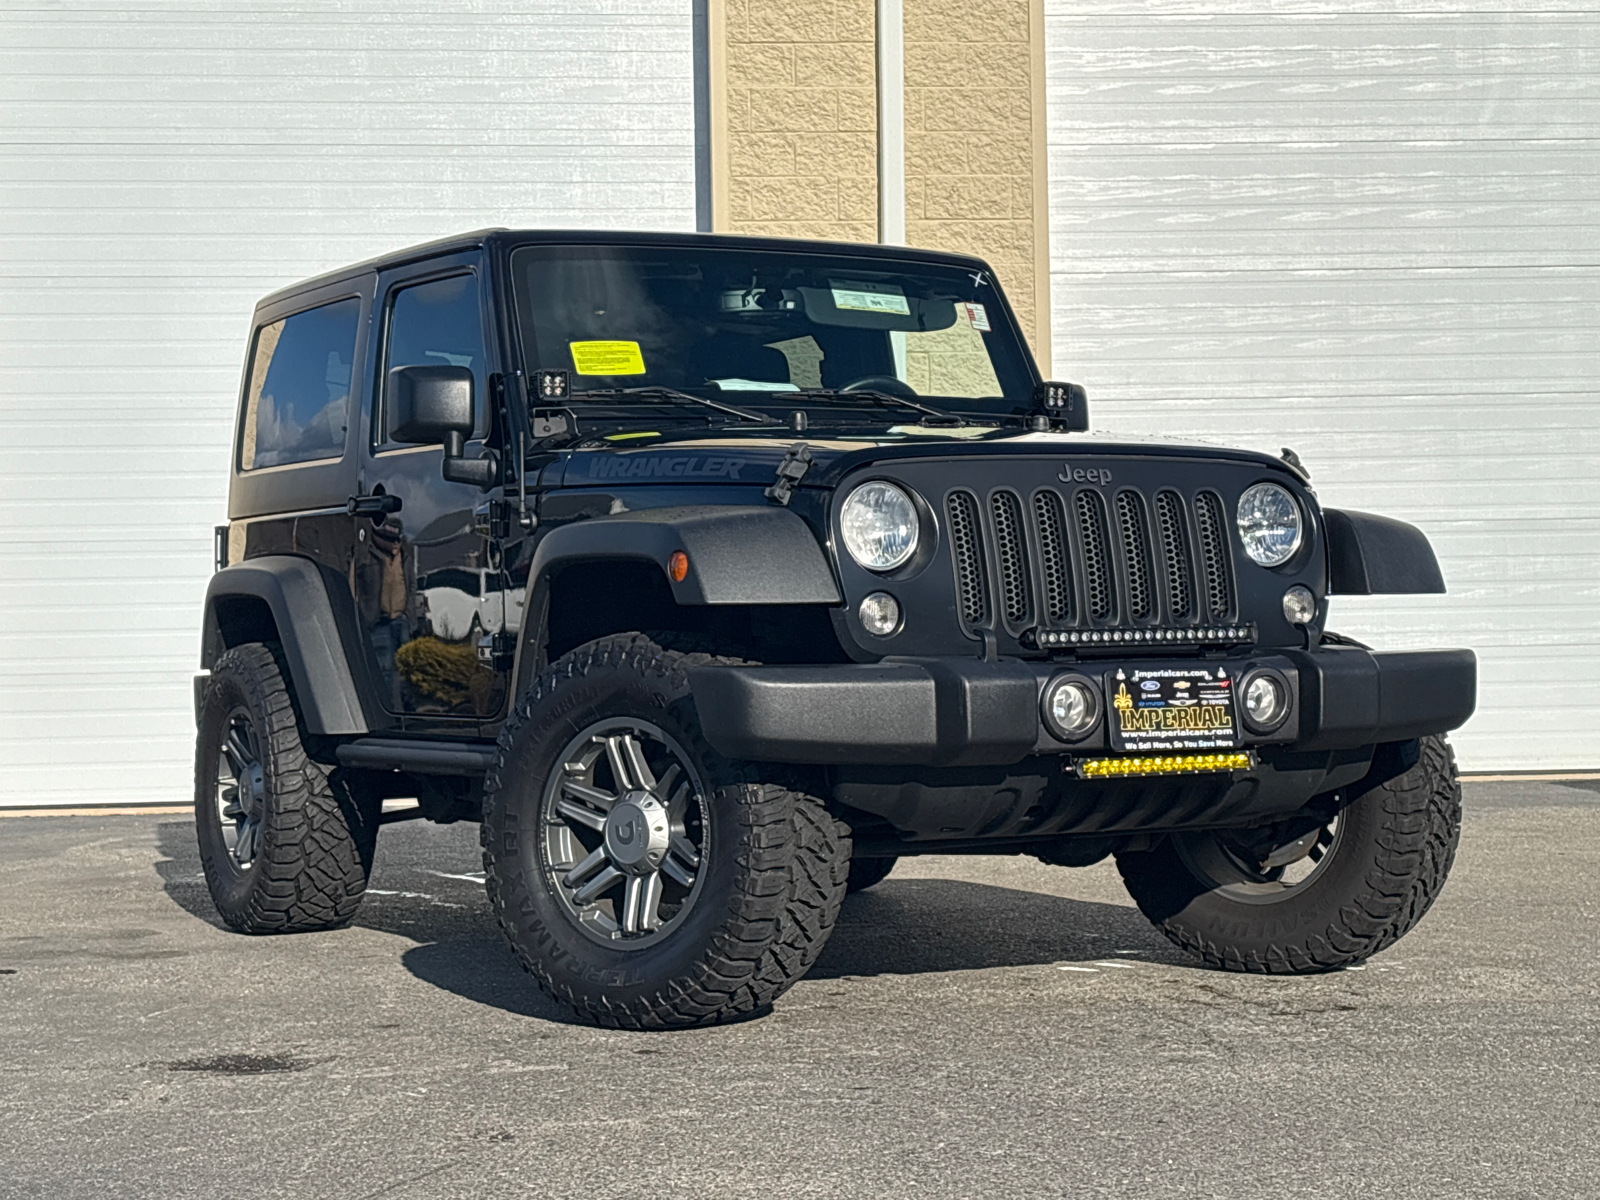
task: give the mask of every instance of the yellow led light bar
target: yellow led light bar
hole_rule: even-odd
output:
[[[1168,756],[1148,756],[1092,759],[1079,763],[1078,770],[1082,778],[1106,778],[1222,772],[1247,769],[1253,765],[1252,755],[1247,752]]]

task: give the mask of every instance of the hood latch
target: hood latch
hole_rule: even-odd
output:
[[[776,481],[764,490],[765,496],[783,506],[789,505],[794,490],[814,462],[808,446],[804,443],[795,443],[788,451],[776,470]]]

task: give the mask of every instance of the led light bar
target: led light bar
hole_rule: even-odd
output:
[[[1221,645],[1252,644],[1257,640],[1254,625],[1240,625],[1196,628],[1154,628],[1087,630],[1029,630],[1022,635],[1025,642],[1043,648],[1097,648],[1120,645],[1193,645],[1198,644]]]
[[[1255,761],[1249,752],[1227,752],[1223,753],[1168,756],[1147,756],[1091,759],[1078,763],[1077,772],[1081,778],[1110,778],[1226,772],[1251,768]]]

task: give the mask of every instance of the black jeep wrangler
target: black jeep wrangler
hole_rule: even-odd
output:
[[[206,878],[224,920],[252,934],[328,928],[350,921],[362,897],[380,824],[401,817],[480,821],[489,898],[514,950],[544,989],[589,1021],[632,1028],[706,1024],[762,1009],[805,973],[826,941],[845,893],[883,880],[899,856],[928,853],[1028,854],[1067,867],[1114,857],[1137,904],[1172,940],[1215,968],[1298,974],[1357,964],[1413,927],[1442,887],[1459,837],[1459,787],[1444,736],[1474,710],[1476,661],[1470,651],[1378,652],[1326,631],[1330,595],[1444,590],[1428,540],[1409,524],[1320,506],[1297,457],[1089,437],[1083,389],[1041,380],[1004,295],[983,261],[919,250],[730,237],[490,231],[410,249],[276,292],[257,307],[244,374],[228,512],[205,605],[195,809]]]

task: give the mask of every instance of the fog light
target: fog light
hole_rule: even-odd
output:
[[[1316,600],[1310,589],[1302,585],[1294,585],[1285,592],[1282,599],[1282,608],[1285,618],[1292,624],[1298,626],[1308,625],[1314,618],[1316,613]]]
[[[863,627],[874,636],[885,637],[894,633],[900,625],[901,616],[900,607],[894,597],[885,592],[874,592],[865,597],[859,606],[858,615]]]
[[[1255,733],[1270,733],[1282,725],[1288,714],[1290,706],[1290,691],[1286,680],[1275,671],[1262,669],[1248,674],[1243,683],[1244,717],[1246,725]]]
[[[1092,684],[1083,676],[1058,676],[1045,687],[1042,709],[1046,724],[1057,737],[1067,741],[1082,740],[1098,723],[1100,706],[1098,693]]]

